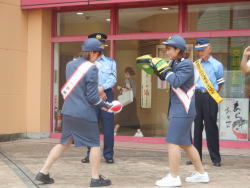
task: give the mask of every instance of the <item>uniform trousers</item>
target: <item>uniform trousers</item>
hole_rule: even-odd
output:
[[[217,124],[218,105],[215,101],[207,92],[203,93],[196,90],[195,95],[196,113],[194,129],[194,145],[198,151],[202,161],[202,133],[205,125],[206,138],[207,140],[207,146],[209,151],[210,157],[213,163],[217,162],[221,162],[221,158],[219,150],[219,132]]]
[[[104,142],[103,155],[105,159],[109,159],[113,158],[114,152],[113,147],[114,149],[114,114],[112,113],[110,113],[100,109],[97,109],[97,113],[98,119],[101,123],[104,137]],[[114,95],[112,89],[108,89],[104,91],[106,93],[107,99],[108,102],[112,102],[114,99]],[[87,155],[88,158],[90,152],[90,148],[88,148]]]

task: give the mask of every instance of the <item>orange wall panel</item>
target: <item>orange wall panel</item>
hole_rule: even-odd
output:
[[[33,10],[29,11],[28,22],[28,43],[27,66],[27,88],[26,101],[27,99],[26,108],[26,116],[27,132],[49,132],[50,122],[49,123],[50,111],[50,81],[51,49],[50,37],[51,31],[51,16],[50,11],[46,10]]]
[[[51,43],[51,11],[49,10],[22,11],[20,5],[20,0],[0,0],[0,25],[2,26],[0,32],[0,67],[1,65],[0,74],[0,123],[0,135],[4,134],[25,133],[49,133],[50,125],[50,87]]]
[[[25,112],[26,78],[26,73],[27,39],[27,13],[21,11],[20,6],[20,0],[14,0],[10,1],[6,0],[0,0],[0,22],[1,28],[0,33],[0,67],[1,65],[0,74],[0,115],[1,113],[0,120],[0,134],[7,134],[25,132],[26,130],[25,116],[26,110]]]

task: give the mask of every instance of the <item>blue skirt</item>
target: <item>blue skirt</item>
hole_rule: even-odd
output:
[[[74,145],[78,147],[83,146],[93,147],[100,146],[100,141],[98,124],[99,123],[90,121],[83,119],[81,119],[66,115],[64,115],[63,118],[63,127],[61,139],[60,143],[62,144],[66,144],[69,142],[70,138],[73,138],[74,144]]]
[[[176,118],[171,118],[169,122],[168,131],[166,136],[166,140],[167,142],[179,145],[190,145],[192,144],[191,139],[191,129],[192,123],[194,119],[193,117],[187,118],[180,118],[174,117]]]

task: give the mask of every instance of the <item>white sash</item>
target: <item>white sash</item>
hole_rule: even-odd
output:
[[[61,93],[65,101],[70,94],[79,82],[85,75],[89,69],[93,66],[95,65],[87,60],[86,62],[82,63],[75,71],[67,81],[64,85],[61,90]]]
[[[186,94],[181,88],[178,88],[176,89],[172,87],[173,90],[182,103],[187,113],[189,112],[189,109],[192,98],[195,92],[195,85],[193,85],[187,92]]]

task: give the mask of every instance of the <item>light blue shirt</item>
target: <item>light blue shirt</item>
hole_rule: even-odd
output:
[[[99,79],[98,84],[99,86],[103,86],[105,90],[108,89],[112,88],[116,83],[117,81],[117,77],[116,62],[111,58],[107,57],[103,55],[95,62],[96,65],[99,70]]]
[[[225,81],[223,77],[223,67],[222,63],[221,63],[217,60],[211,56],[210,56],[208,60],[206,61],[205,61],[201,59],[201,64],[209,79],[213,85],[216,90],[218,91],[218,86],[219,84],[223,84]],[[199,89],[205,91],[206,89],[202,81],[199,76],[197,83],[196,84],[196,89]]]

